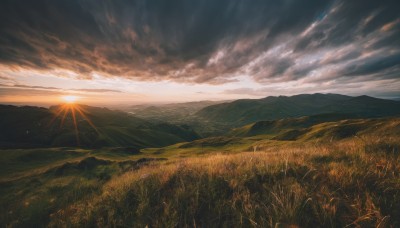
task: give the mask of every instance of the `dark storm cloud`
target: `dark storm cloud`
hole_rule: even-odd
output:
[[[386,78],[390,78],[394,76],[399,78],[400,66],[400,53],[396,53],[391,55],[390,54],[379,56],[374,56],[363,59],[356,61],[350,65],[343,69],[341,73],[346,76],[359,76],[382,72],[386,72],[388,71],[395,70],[395,75],[387,74],[380,75]]]
[[[260,82],[299,80],[313,74],[329,72],[329,75],[321,76],[320,80],[330,80],[336,77],[357,77],[361,75],[376,75],[379,79],[397,77],[399,72],[400,8],[397,0],[356,0],[350,1],[342,0],[330,1],[310,0],[306,1],[286,0],[275,1],[271,0],[200,0],[196,1],[186,0],[120,0],[116,1],[96,0],[1,0],[0,5],[0,63],[7,66],[18,66],[28,69],[50,70],[55,69],[63,69],[75,72],[83,79],[91,79],[95,73],[111,77],[122,77],[143,80],[171,80],[183,82],[220,84],[235,81],[235,76],[243,74],[248,75]]]
[[[372,0],[360,0],[346,1],[338,1],[333,5],[331,10],[321,20],[316,22],[315,28],[298,41],[295,49],[301,51],[317,48],[330,47],[328,46],[336,47],[336,46],[348,43],[356,42],[374,32],[382,29],[382,27],[399,19],[399,15],[400,3],[395,0],[384,0],[380,1]],[[394,31],[394,37],[400,38],[400,32],[398,29]]]

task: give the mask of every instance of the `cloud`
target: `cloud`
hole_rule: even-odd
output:
[[[122,91],[111,89],[70,89],[68,90],[77,91],[87,92],[94,93],[109,93],[107,92],[116,93],[122,93]]]
[[[10,86],[7,87],[20,88],[25,88],[36,89],[51,90],[60,90],[59,88],[53,87],[37,86],[32,86],[17,84]],[[0,83],[0,86],[8,86],[6,85],[1,85]]]
[[[7,76],[0,75],[0,80],[9,81],[11,78]]]
[[[247,95],[260,97],[265,96],[268,94],[266,89],[262,89],[244,88],[239,88],[235,89],[229,89],[222,92],[225,94],[242,95]]]
[[[341,81],[335,82],[327,82],[317,85],[310,83],[279,83],[276,85],[272,85],[255,88],[251,88],[245,87],[233,89],[229,89],[222,91],[222,94],[233,95],[240,95],[240,97],[250,96],[256,98],[279,95],[294,95],[302,93],[338,93],[357,96],[360,95],[368,94],[372,96],[387,98],[400,97],[400,92],[398,88],[400,88],[400,81],[395,79],[383,79],[379,80],[366,82],[358,82],[357,80],[342,82]],[[380,88],[386,88],[383,90]]]
[[[63,94],[63,93],[59,91],[49,90],[43,90],[31,89],[11,88],[7,87],[9,88],[0,87],[0,98],[8,97],[13,96],[50,96],[54,97],[55,96],[59,96]]]
[[[122,0],[118,1],[90,0],[49,1],[44,0],[5,0],[0,2],[0,64],[17,69],[32,69],[45,71],[62,70],[74,72],[82,79],[96,79],[95,75],[113,78],[121,77],[136,80],[158,81],[165,80],[187,83],[223,84],[237,81],[236,76],[246,75],[263,84],[299,81],[320,83],[336,80],[360,80],[399,79],[400,27],[400,3],[396,0],[359,0],[349,1],[343,0],[329,1],[255,0],[250,4],[245,0],[202,0],[196,1],[174,0],[167,1],[163,0]],[[119,92],[101,90],[85,92]]]
[[[0,87],[4,87],[7,88],[7,91],[14,89],[20,90],[21,89],[40,90],[55,91],[59,93],[64,92],[77,92],[96,93],[122,93],[122,91],[111,89],[65,89],[54,87],[38,86],[34,86],[18,84],[11,85],[5,84],[0,84]]]
[[[392,54],[388,53],[387,55],[383,54],[379,56],[372,56],[354,61],[351,65],[346,66],[342,71],[341,74],[345,76],[359,76],[382,72],[387,72],[384,74],[380,74],[385,78],[390,78],[394,77],[395,78],[399,77],[400,67],[400,52]],[[394,70],[394,74],[388,74],[387,71],[392,72],[391,70]]]

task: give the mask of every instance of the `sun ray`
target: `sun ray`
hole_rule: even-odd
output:
[[[78,118],[83,118],[89,125],[92,128],[99,134],[100,132],[93,122],[88,116],[85,109],[81,106],[73,103],[66,103],[64,104],[59,106],[54,113],[54,115],[48,125],[49,127],[54,123],[56,119],[60,119],[60,123],[59,127],[61,130],[67,120],[67,116],[70,115],[71,117],[72,122],[75,134],[77,145],[80,145],[79,130],[78,122]]]
[[[78,147],[80,145],[79,134],[79,130],[77,124],[76,117],[75,108],[73,108],[72,104],[70,107],[70,110],[72,114],[73,121],[76,137]]]
[[[97,128],[93,123],[81,109],[81,107],[77,106],[75,107],[76,109],[79,113],[89,124],[98,134],[99,132]]]
[[[61,120],[60,127],[60,129],[63,127],[66,117],[68,113],[66,105],[64,105],[64,110],[65,110]]]
[[[64,112],[66,112],[66,107],[67,106],[63,105],[59,107],[58,108],[54,116],[50,121],[48,124],[48,127],[52,125],[57,118]]]

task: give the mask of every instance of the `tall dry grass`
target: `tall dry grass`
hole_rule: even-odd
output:
[[[384,138],[380,137],[365,137],[333,142],[317,142],[300,145],[284,145],[266,148],[264,152],[248,152],[230,155],[222,154],[191,158],[152,164],[113,179],[104,186],[100,195],[71,206],[52,216],[51,226],[135,227],[322,227],[400,227],[400,174],[399,137]]]

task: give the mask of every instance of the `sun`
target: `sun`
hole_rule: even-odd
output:
[[[80,97],[69,95],[65,96],[60,97],[67,103],[75,103],[79,98]]]

